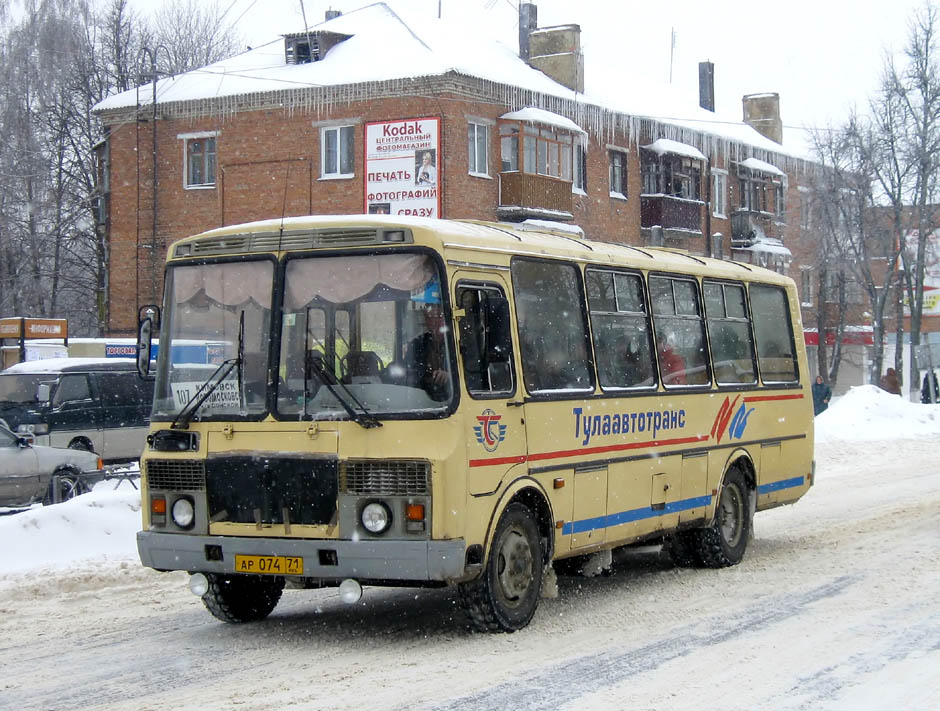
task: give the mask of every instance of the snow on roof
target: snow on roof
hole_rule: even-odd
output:
[[[769,241],[768,240],[757,241],[749,247],[733,247],[734,250],[748,251],[755,252],[760,252],[784,256],[789,258],[792,257],[792,252],[787,248],[778,240]]]
[[[750,157],[740,163],[740,166],[748,169],[780,176],[786,177],[785,173],[775,166],[771,164],[756,158]]]
[[[587,133],[573,121],[566,117],[543,109],[532,107],[528,107],[523,109],[504,114],[499,118],[509,120],[516,120],[528,123],[551,126],[578,133]]]
[[[5,374],[42,373],[56,373],[69,366],[97,366],[101,365],[116,366],[123,363],[130,364],[136,364],[135,359],[125,358],[94,358],[70,357],[68,358],[56,358],[44,359],[22,362],[11,366],[2,371]]]
[[[697,160],[706,160],[706,156],[693,146],[669,139],[661,138],[648,145],[642,147],[654,152],[658,155],[669,154],[678,155]]]
[[[619,62],[610,62],[586,76],[583,95],[561,85],[520,59],[515,49],[448,20],[415,17],[406,22],[382,1],[309,28],[311,33],[321,31],[347,35],[351,37],[332,47],[320,61],[287,65],[283,38],[199,69],[159,80],[156,86],[157,104],[187,104],[219,99],[218,113],[233,112],[241,100],[281,93],[271,99],[286,107],[320,108],[336,100],[332,97],[317,98],[316,92],[335,87],[385,83],[405,93],[410,83],[427,77],[438,77],[453,73],[494,83],[509,103],[531,103],[531,93],[572,109],[566,113],[582,116],[596,114],[592,122],[576,122],[596,132],[625,130],[638,139],[641,121],[656,121],[669,138],[700,141],[713,147],[718,139],[802,160],[809,157],[804,144],[789,149],[765,137],[737,117],[717,114],[698,107],[697,99],[665,84],[650,84],[640,71],[634,75]],[[106,98],[94,107],[97,112],[129,109],[151,104],[151,87],[145,86]],[[379,48],[394,48],[378,55]],[[623,118],[596,113],[610,112]],[[208,110],[194,105],[193,110]]]

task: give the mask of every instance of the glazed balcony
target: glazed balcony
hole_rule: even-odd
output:
[[[703,203],[698,200],[694,200],[663,194],[644,194],[640,196],[641,218],[641,227],[646,228],[660,226],[665,230],[701,234],[702,209]]]

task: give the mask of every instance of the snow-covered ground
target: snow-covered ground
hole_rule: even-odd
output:
[[[127,483],[102,482],[92,492],[65,503],[0,516],[0,707],[27,709],[74,708],[352,708],[360,704],[393,709],[689,709],[718,705],[726,709],[835,709],[940,708],[940,405],[909,403],[869,385],[850,390],[817,419],[817,482],[798,504],[758,514],[749,551],[740,566],[720,571],[672,568],[656,553],[617,557],[610,577],[559,579],[560,597],[543,601],[530,627],[513,635],[479,635],[466,632],[456,595],[451,590],[369,589],[358,606],[343,606],[334,590],[289,592],[267,621],[241,626],[218,624],[186,589],[185,573],[159,574],[138,565],[134,534],[139,528],[139,493]]]

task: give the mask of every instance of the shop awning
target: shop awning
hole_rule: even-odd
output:
[[[660,156],[667,154],[676,155],[696,160],[706,161],[706,156],[693,146],[669,139],[661,138],[648,145],[642,147],[655,153]]]

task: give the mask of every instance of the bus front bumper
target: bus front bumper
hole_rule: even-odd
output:
[[[465,578],[465,544],[462,539],[433,541],[412,541],[367,539],[359,541],[240,537],[174,534],[140,530],[137,534],[138,551],[143,565],[154,569],[227,574],[235,573],[235,555],[299,557],[303,559],[303,578],[327,581],[354,578],[361,581],[448,582]]]

